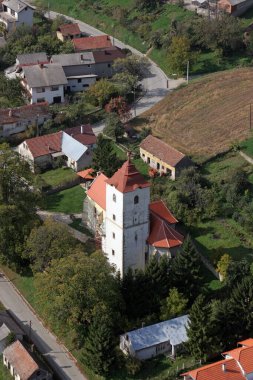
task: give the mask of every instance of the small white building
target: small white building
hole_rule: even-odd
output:
[[[33,25],[33,18],[34,8],[29,5],[23,1],[19,0],[5,0],[0,3],[0,20],[5,26],[8,31],[13,30],[18,27],[22,25],[26,25],[31,26]]]
[[[26,66],[23,67],[23,77],[21,83],[26,90],[30,99],[31,104],[38,103],[47,102],[50,104],[56,103],[60,103],[64,102],[64,87],[68,82],[63,70],[62,66],[57,64],[38,64],[40,65]]]
[[[188,341],[187,333],[186,329],[188,324],[188,315],[184,315],[176,318],[138,329],[126,333],[120,336],[120,349],[126,354],[141,360],[145,360],[163,354],[173,357],[182,349],[184,343]]]

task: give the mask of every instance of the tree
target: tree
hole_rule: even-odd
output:
[[[118,279],[115,275],[113,267],[109,263],[106,257],[100,252],[95,252],[89,256],[82,251],[78,250],[72,254],[62,258],[53,260],[45,272],[36,274],[35,278],[36,294],[38,300],[41,304],[44,317],[56,323],[73,330],[76,334],[75,341],[80,348],[82,346],[84,339],[87,334],[87,329],[94,319],[99,310],[107,310],[107,313],[112,316],[112,322],[116,327],[120,322],[120,311],[123,306]]]
[[[156,9],[159,4],[159,1],[157,0],[136,0],[136,6],[141,10],[145,9],[146,10],[152,10]]]
[[[102,134],[100,134],[97,139],[96,147],[93,151],[93,165],[95,169],[104,172],[108,177],[112,176],[117,169],[122,165],[122,162],[118,159],[116,154],[113,149],[112,143],[109,139],[104,138]]]
[[[210,306],[206,305],[204,297],[200,295],[193,304],[189,314],[189,323],[187,329],[188,342],[187,344],[191,355],[196,359],[206,359],[208,355],[212,353],[212,333],[210,323]]]
[[[138,78],[139,81],[143,79],[145,76],[150,65],[149,60],[145,57],[140,57],[132,54],[124,58],[120,58],[115,60],[113,67],[117,74],[118,73],[127,73],[133,76],[134,77]]]
[[[195,248],[191,239],[188,235],[185,239],[180,252],[176,256],[172,263],[171,273],[173,286],[177,288],[180,293],[182,293],[191,301],[198,295],[201,285],[202,280],[201,271],[201,260],[199,255]]]
[[[110,99],[111,98],[116,95],[117,91],[115,85],[108,80],[106,79],[101,79],[98,81],[90,86],[86,93],[87,98],[95,105],[98,106],[104,106]]]
[[[130,93],[135,89],[137,88],[138,84],[138,76],[136,75],[130,74],[130,73],[126,71],[127,72],[122,71],[124,72],[119,72],[115,74],[114,75],[112,78],[113,84],[114,82],[117,87],[118,91],[122,96],[124,96]]]
[[[108,104],[105,107],[106,112],[111,113],[116,113],[122,122],[127,122],[129,119],[131,114],[130,113],[130,108],[127,103],[123,97],[120,96],[116,98],[112,98]]]
[[[116,112],[112,112],[107,114],[105,123],[106,125],[103,132],[104,132],[104,134],[111,138],[115,141],[117,142],[119,138],[123,137],[124,133],[125,132],[124,127],[119,117]]]
[[[188,301],[181,292],[180,294],[176,288],[172,288],[169,292],[169,296],[162,302],[161,311],[161,319],[163,320],[167,320],[181,315],[185,312],[188,302]]]
[[[25,257],[29,258],[34,272],[42,271],[46,270],[50,263],[53,259],[57,259],[71,254],[78,244],[77,240],[71,235],[67,227],[67,226],[49,219],[47,219],[42,225],[33,229],[30,234],[26,242],[25,253]]]
[[[168,50],[168,61],[169,69],[171,73],[175,73],[181,76],[185,74],[186,72],[187,62],[192,60],[192,56],[190,42],[187,38],[188,37],[180,36],[173,36],[171,44]]]
[[[101,375],[106,375],[109,371],[114,359],[115,354],[114,339],[113,333],[112,322],[111,318],[106,314],[106,310],[101,313],[98,313],[95,315],[89,328],[88,335],[85,341],[82,359],[85,364],[86,365],[93,370],[94,373]]]
[[[227,269],[227,274],[225,279],[225,283],[228,289],[230,289],[234,286],[239,282],[240,282],[242,278],[248,277],[250,274],[250,266],[247,260],[243,259],[239,261],[235,261],[231,260]]]
[[[227,271],[229,267],[231,260],[231,256],[227,254],[224,254],[221,258],[217,264],[217,270],[220,275],[222,279],[222,281],[226,278],[227,274]]]

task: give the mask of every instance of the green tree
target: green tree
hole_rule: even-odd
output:
[[[41,226],[33,228],[26,242],[25,253],[25,257],[29,258],[34,272],[43,271],[48,267],[53,259],[57,259],[71,254],[78,244],[78,242],[70,233],[68,229],[65,225],[56,222],[48,218]]]
[[[76,333],[75,340],[76,344],[81,347],[87,333],[87,329],[93,320],[99,309],[105,309],[113,318],[113,323],[120,323],[120,311],[123,305],[120,293],[119,283],[118,279],[115,275],[113,267],[109,264],[107,258],[100,252],[95,252],[89,256],[80,250],[63,258],[53,260],[45,272],[36,274],[35,278],[36,294],[38,301],[41,303],[43,316],[49,320],[68,328],[72,329]]]
[[[187,37],[181,36],[173,36],[171,44],[168,50],[168,63],[169,69],[171,73],[175,73],[181,76],[185,74],[186,72],[187,62],[192,60],[192,56],[190,42]]]
[[[194,300],[194,299],[199,293],[202,281],[201,268],[201,260],[199,255],[191,239],[188,235],[185,239],[180,252],[176,256],[172,263],[171,273],[173,286],[177,288],[179,292],[184,294],[190,301]]]
[[[109,371],[114,359],[115,354],[114,337],[113,330],[112,321],[111,317],[107,315],[104,310],[103,313],[99,313],[99,312],[95,315],[89,328],[88,335],[85,341],[82,357],[83,363],[92,369],[94,373],[101,375],[106,375]]]
[[[208,355],[212,353],[212,340],[211,336],[212,334],[210,320],[210,306],[205,303],[204,296],[200,295],[193,304],[189,314],[189,323],[187,329],[188,342],[187,344],[190,354],[196,359],[207,359]]]
[[[137,88],[138,84],[138,76],[136,75],[130,74],[130,73],[126,71],[127,72],[119,72],[115,74],[114,75],[112,78],[113,84],[114,82],[117,87],[118,92],[123,96],[124,96],[132,92],[134,90],[133,89]]]
[[[227,254],[224,254],[221,258],[217,264],[217,270],[220,275],[221,275],[223,281],[226,278],[228,269],[231,261],[231,256]]]
[[[183,294],[178,292],[177,288],[172,288],[169,292],[169,296],[162,302],[161,311],[161,319],[163,320],[167,320],[181,315],[185,312],[188,302],[188,301],[184,296]]]
[[[108,177],[112,176],[116,171],[122,164],[122,163],[118,158],[116,154],[113,149],[112,143],[109,139],[104,138],[102,134],[100,134],[97,139],[97,142],[96,147],[93,151],[93,165],[95,169],[96,170],[104,172]]]
[[[106,79],[101,79],[98,81],[90,86],[86,93],[87,98],[88,98],[91,103],[97,106],[104,106],[113,96],[117,95],[117,90],[114,84],[108,80]]]
[[[115,61],[113,67],[117,74],[118,73],[124,73],[132,76],[133,77],[138,78],[138,80],[142,80],[145,76],[150,65],[149,60],[145,57],[140,57],[133,54],[129,55],[125,58],[120,58],[116,60]]]
[[[124,127],[118,115],[114,112],[111,112],[106,115],[105,127],[103,131],[105,135],[111,138],[115,141],[117,142],[119,139],[123,137],[124,133],[125,132]]]

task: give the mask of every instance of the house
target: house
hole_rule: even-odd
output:
[[[218,10],[221,11],[228,13],[234,16],[240,16],[246,12],[246,11],[252,7],[253,7],[253,0],[218,0]]]
[[[138,329],[126,333],[120,336],[120,348],[124,354],[137,358],[140,360],[146,360],[161,354],[165,354],[174,358],[183,348],[183,346],[188,340],[186,328],[188,323],[188,315],[184,315],[176,318]]]
[[[46,53],[44,52],[40,52],[36,53],[32,53],[22,54],[18,54],[16,58],[16,66],[17,68],[21,68],[24,66],[29,66],[41,64],[45,64],[49,63],[49,60]]]
[[[63,54],[57,55],[53,55],[51,58],[51,63],[53,63],[61,65],[66,76],[68,82],[65,87],[67,91],[77,92],[78,91],[82,91],[88,89],[90,85],[96,82],[97,77],[95,67],[95,63],[94,58],[92,52],[86,52],[84,53]]]
[[[91,161],[91,155],[87,153],[88,147],[84,145],[63,131],[60,131],[49,135],[45,135],[28,139],[21,143],[18,147],[18,152],[23,158],[29,162],[33,171],[38,167],[43,170],[51,167],[53,163],[58,157],[62,157],[64,160],[66,165],[76,171],[78,171],[90,165]]]
[[[75,38],[72,40],[75,51],[76,52],[78,52],[93,51],[106,49],[112,47],[112,43],[109,35],[100,35],[98,36],[92,36],[79,38]]]
[[[224,359],[214,363],[183,373],[184,380],[227,380],[251,380],[253,377],[253,339],[250,338],[240,342],[238,344],[239,347],[234,349],[235,350],[228,351],[222,354]]]
[[[144,162],[146,162],[149,166],[157,171],[160,175],[165,174],[169,176],[173,181],[178,176],[181,170],[188,167],[192,165],[192,163],[190,159],[182,153],[159,139],[151,135],[149,135],[141,142],[140,147],[140,156]]]
[[[94,180],[87,192],[87,196],[84,201],[83,222],[87,227],[93,231],[97,239],[101,239],[102,250],[107,257],[109,261],[122,276],[127,272],[128,268],[137,269],[144,269],[147,262],[151,256],[156,255],[158,259],[160,256],[165,255],[170,258],[174,257],[181,246],[183,242],[183,236],[177,232],[175,226],[177,221],[162,201],[150,203],[150,184],[137,170],[128,157],[128,159],[121,168],[110,178],[101,173]]]
[[[77,127],[67,128],[64,132],[66,133],[84,145],[85,145],[92,150],[96,145],[97,137],[96,137],[90,124],[86,124],[88,125],[82,125]]]
[[[0,311],[0,354],[2,354],[6,346],[9,334],[14,334],[14,335],[16,339],[22,341],[25,334],[23,330],[21,329],[12,316],[11,313],[6,310],[3,311]]]
[[[100,51],[93,51],[93,55],[95,63],[95,72],[98,77],[112,77],[114,73],[113,66],[114,61],[117,59],[126,57],[126,54],[120,49],[114,46],[113,47],[99,50]]]
[[[59,27],[57,30],[56,35],[57,33],[57,38],[63,42],[67,40],[71,40],[74,38],[80,38],[82,34],[79,27],[78,23],[67,23],[69,24],[64,24],[60,26]]]
[[[4,24],[7,30],[7,31],[14,30],[18,27],[22,25],[26,25],[31,26],[33,25],[33,18],[34,8],[23,1],[19,0],[5,0],[0,3],[0,22]]]
[[[48,107],[48,103],[44,103],[36,104],[32,104],[10,109],[0,109],[0,137],[7,137],[17,133],[20,133],[26,131],[28,127],[34,125],[38,127],[42,125],[46,121],[52,117]]]
[[[38,103],[48,102],[49,104],[56,103],[60,103],[64,102],[64,86],[68,83],[64,72],[61,66],[57,64],[41,64],[37,65],[29,66],[24,66],[23,69],[24,74],[21,83],[26,90],[30,99],[31,104]]]
[[[6,348],[3,352],[3,363],[9,370],[11,374],[15,380],[51,380],[52,376],[49,372],[44,369],[40,367],[20,341],[16,341]]]

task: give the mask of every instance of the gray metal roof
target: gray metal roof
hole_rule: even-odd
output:
[[[42,66],[38,65],[23,67],[24,74],[27,82],[30,88],[54,86],[59,85],[64,85],[68,83],[64,72],[62,66],[55,64],[46,64]]]
[[[53,55],[51,58],[51,62],[61,64],[64,68],[64,66],[68,66],[83,65],[93,64],[95,63],[94,59],[93,54],[92,52],[86,52],[82,53],[75,53],[67,54]]]
[[[78,141],[66,133],[64,131],[62,134],[62,152],[68,157],[75,161],[78,161],[83,155],[87,151],[88,147],[82,144]]]
[[[156,324],[131,331],[123,335],[126,336],[127,334],[130,341],[134,350],[136,351],[156,345],[164,342],[169,341],[171,345],[175,346],[182,343],[186,342],[188,339],[186,329],[188,322],[188,315],[184,315],[179,317]]]
[[[11,332],[9,328],[4,324],[0,327],[0,342],[8,337],[8,336]]]
[[[18,54],[17,57],[17,63],[21,65],[36,64],[41,62],[47,62],[48,60],[47,54],[44,52],[37,52],[39,53],[22,54]]]
[[[246,0],[229,0],[230,4],[233,6],[240,4],[244,2],[246,2]]]
[[[18,13],[20,12],[27,7],[32,8],[32,9],[34,8],[24,2],[20,0],[5,0],[1,3],[4,5],[8,7]]]
[[[4,311],[0,311],[0,328],[4,325],[12,332],[16,334],[22,335],[26,335],[25,334],[23,331],[12,317],[10,313],[5,310]]]

